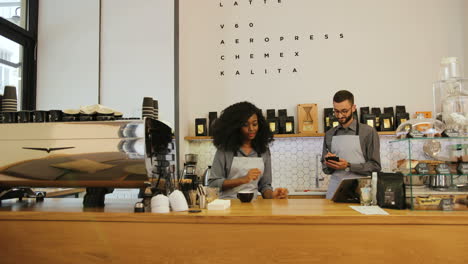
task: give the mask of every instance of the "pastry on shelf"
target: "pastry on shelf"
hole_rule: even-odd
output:
[[[453,204],[454,202],[455,204],[455,196],[446,194],[447,195],[435,195],[421,196],[417,196],[416,199],[417,204],[422,205],[439,205],[441,200],[444,199],[451,199]]]
[[[438,206],[439,205],[442,198],[438,197],[434,197],[429,195],[430,196],[417,196],[416,199],[416,203],[419,205],[425,206],[432,205]]]
[[[418,165],[419,161],[417,160],[413,160],[403,159],[397,161],[397,171],[406,174],[410,173],[410,169],[412,174],[413,173],[415,172],[414,168]]]

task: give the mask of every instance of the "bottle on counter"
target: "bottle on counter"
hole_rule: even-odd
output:
[[[365,187],[360,188],[360,202],[361,206],[369,206],[373,205],[372,202],[372,190],[370,185],[366,185]]]
[[[205,171],[202,177],[203,186],[208,186],[209,184],[209,179],[211,172],[211,166],[208,166],[208,167]]]

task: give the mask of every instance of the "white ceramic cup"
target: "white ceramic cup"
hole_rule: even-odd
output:
[[[152,196],[151,203],[151,212],[156,213],[167,213],[170,211],[169,204],[169,199],[167,196],[160,194],[153,197]]]
[[[186,200],[185,197],[181,191],[177,190],[176,190],[169,195],[169,199],[170,205],[173,211],[187,211],[188,209],[188,205]]]

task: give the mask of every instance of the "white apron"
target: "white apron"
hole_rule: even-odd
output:
[[[359,122],[357,122],[356,127],[356,135],[346,135],[336,136],[337,130],[335,132],[332,138],[331,148],[331,152],[335,154],[339,157],[348,161],[349,163],[354,164],[364,163],[365,161],[360,143],[359,134]],[[357,174],[351,172],[347,172],[344,170],[337,170],[331,175],[326,196],[327,199],[331,199],[339,186],[342,180],[346,178],[360,178],[365,176]]]
[[[263,159],[259,153],[257,157],[237,157],[237,152],[235,152],[233,161],[231,166],[229,175],[228,175],[227,179],[234,179],[241,178],[247,175],[249,170],[257,168],[262,172],[260,176],[255,180],[249,183],[238,186],[227,190],[221,191],[220,196],[221,199],[237,199],[237,193],[241,191],[247,191],[254,192],[254,199],[256,199],[258,192],[258,182],[263,175],[264,167],[264,163]]]

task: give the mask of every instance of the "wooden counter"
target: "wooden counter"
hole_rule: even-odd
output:
[[[348,204],[337,204],[321,199],[259,200],[252,203],[242,204],[233,199],[231,208],[225,211],[204,211],[193,215],[186,212],[163,214],[133,213],[133,205],[138,200],[107,200],[105,209],[84,210],[81,205],[82,199],[65,198],[61,199],[48,199],[43,203],[28,201],[3,201],[0,211],[1,240],[0,253],[1,263],[18,263],[28,261],[36,263],[139,263],[143,262],[160,263],[263,263],[271,262],[282,263],[328,263],[332,262],[349,263],[367,262],[386,263],[466,263],[468,256],[468,212],[439,212],[386,210],[390,216],[370,216],[362,215],[348,207]]]

